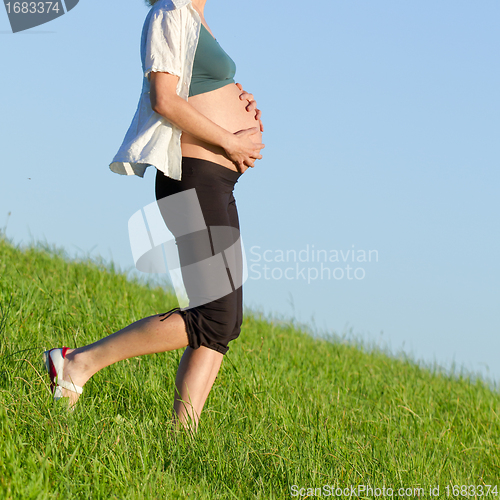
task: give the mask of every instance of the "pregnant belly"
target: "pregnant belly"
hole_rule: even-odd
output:
[[[250,139],[256,143],[262,143],[262,136],[259,126],[259,121],[255,119],[255,110],[247,111],[248,101],[238,99],[241,92],[235,84],[230,84],[210,92],[190,97],[188,101],[195,109],[223,128],[233,133],[248,128],[257,127],[256,133],[251,135]],[[227,156],[223,148],[207,143],[196,138],[187,132],[182,132],[181,139],[182,156],[200,158],[215,162],[233,170],[237,171],[236,166]]]

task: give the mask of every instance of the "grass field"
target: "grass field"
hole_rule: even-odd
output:
[[[176,307],[176,297],[157,287],[128,279],[111,265],[94,261],[70,262],[61,251],[38,245],[20,249],[0,236],[0,497],[7,499],[81,498],[104,499],[277,499],[327,496],[345,498],[389,498],[392,489],[392,498],[498,498],[500,487],[500,395],[484,381],[425,367],[402,355],[395,356],[341,339],[317,340],[292,323],[266,318],[246,310],[241,336],[231,346],[205,407],[195,440],[181,431],[176,438],[167,437],[176,368],[182,352],[163,353],[127,360],[102,370],[89,381],[74,413],[68,413],[63,402],[53,403],[41,359],[43,349],[65,345],[73,347],[89,343],[141,318]]]

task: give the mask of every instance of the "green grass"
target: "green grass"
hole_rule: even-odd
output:
[[[40,355],[45,348],[64,345],[72,347],[87,344],[147,315],[164,312],[177,305],[175,296],[148,283],[128,280],[124,273],[100,261],[72,262],[61,251],[36,245],[20,249],[2,237],[0,243],[0,498],[183,499],[187,498],[262,499],[306,498],[292,495],[292,486],[320,488],[324,485],[343,488],[361,485],[391,488],[398,499],[397,488],[424,488],[427,498],[429,487],[440,485],[441,499],[446,497],[445,485],[500,484],[500,395],[483,380],[425,367],[403,355],[397,356],[341,339],[322,340],[313,338],[294,324],[246,311],[241,337],[232,343],[202,414],[199,432],[194,440],[182,432],[173,440],[166,434],[171,412],[175,374],[181,352],[162,353],[123,361],[101,371],[89,381],[74,413],[67,413],[63,402],[53,403]]]

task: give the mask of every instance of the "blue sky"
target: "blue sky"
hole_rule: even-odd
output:
[[[500,381],[499,246],[499,203],[500,70],[498,65],[500,4],[496,1],[317,1],[312,9],[296,1],[242,3],[226,0],[208,0],[204,16],[220,44],[237,64],[236,80],[255,96],[264,118],[264,158],[242,176],[235,190],[250,276],[244,286],[245,306],[285,319],[293,316],[319,334],[328,330],[357,337],[449,368],[451,363]],[[0,225],[17,244],[38,240],[61,246],[74,256],[99,255],[126,270],[133,266],[127,227],[129,217],[154,200],[154,173],[151,167],[143,178],[114,175],[107,167],[121,143],[136,109],[142,84],[139,48],[141,29],[149,8],[140,0],[95,2],[83,0],[70,12],[47,24],[12,35],[6,13],[0,14],[0,90],[2,169],[0,188]],[[340,255],[340,262],[323,262],[337,277],[320,276],[322,262],[312,261],[312,249]],[[372,249],[372,262],[341,261],[353,249],[356,257]],[[295,252],[298,261],[282,262],[280,251],[291,259]],[[359,277],[348,278],[348,263]]]

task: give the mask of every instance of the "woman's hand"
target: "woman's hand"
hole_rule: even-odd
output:
[[[224,149],[228,157],[236,166],[239,172],[243,173],[250,167],[254,167],[255,159],[263,159],[259,151],[265,147],[265,144],[253,142],[250,138],[253,135],[259,133],[259,127],[253,127],[248,129],[244,129],[234,133],[230,136],[230,140],[224,145]]]
[[[250,103],[246,106],[246,110],[250,112],[255,109],[256,113],[255,114],[255,119],[259,121],[260,132],[264,132],[264,128],[261,119],[261,112],[256,106],[256,102],[252,94],[248,93],[242,89],[242,85],[240,83],[236,83],[237,86],[242,93],[239,97],[242,101],[246,99]]]

